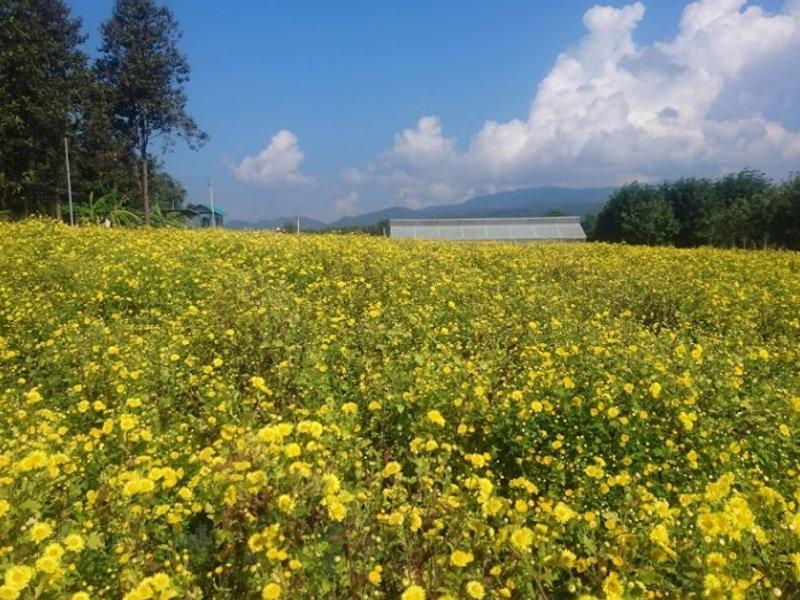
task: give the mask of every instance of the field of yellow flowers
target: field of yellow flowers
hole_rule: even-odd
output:
[[[800,255],[791,253],[660,249],[602,245],[535,245],[406,243],[358,236],[299,236],[213,231],[72,229],[45,220],[0,225],[0,600],[23,598],[260,598],[269,599],[378,598],[410,600],[462,598],[798,598],[800,590]]]

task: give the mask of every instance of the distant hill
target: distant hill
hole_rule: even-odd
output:
[[[569,188],[551,187],[528,188],[475,197],[458,204],[437,205],[418,209],[412,209],[404,207],[392,207],[368,213],[342,218],[329,224],[330,228],[365,226],[374,225],[384,219],[409,218],[475,218],[540,216],[552,211],[559,211],[568,215],[582,216],[598,212],[615,188]]]
[[[301,230],[311,230],[373,226],[385,219],[416,218],[474,218],[543,216],[552,211],[558,211],[569,216],[582,216],[599,212],[615,188],[610,187],[596,188],[571,188],[551,186],[547,187],[529,188],[474,197],[459,204],[436,205],[418,209],[396,206],[357,215],[344,217],[328,224],[311,218],[301,217]],[[250,222],[233,220],[225,223],[226,227],[234,229],[274,229],[295,221],[297,217],[283,217]]]
[[[271,229],[276,229],[283,226],[288,223],[296,223],[297,217],[279,217],[252,222],[237,220],[225,221],[225,227],[232,229],[252,229],[256,230]],[[301,230],[317,230],[326,229],[329,225],[321,221],[306,217],[300,217],[300,222]]]

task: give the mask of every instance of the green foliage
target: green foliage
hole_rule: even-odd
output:
[[[373,225],[342,227],[323,230],[321,233],[339,234],[346,233],[360,233],[379,237],[388,236],[389,232],[389,219],[383,219]]]
[[[683,178],[674,182],[664,183],[660,188],[664,198],[671,207],[679,225],[679,228],[674,241],[677,246],[686,247],[696,246],[711,243],[708,234],[707,221],[718,209],[718,202],[714,183],[707,179]]]
[[[549,217],[559,217],[568,216],[566,212],[562,209],[557,208],[553,208],[546,211],[542,216]]]
[[[115,189],[95,200],[94,192],[89,193],[88,202],[77,207],[77,214],[78,222],[85,225],[92,224],[101,224],[107,217],[113,225],[120,226],[131,226],[141,223],[141,216],[132,211],[127,209],[124,196]]]
[[[150,180],[150,193],[155,205],[161,210],[176,210],[182,208],[186,197],[186,191],[178,181],[172,177],[164,170],[160,169],[154,165],[151,168],[152,176]]]
[[[580,223],[587,237],[587,240],[594,240],[596,235],[596,231],[598,218],[596,214],[586,214]]]
[[[769,244],[768,226],[771,220],[771,213],[774,207],[775,193],[776,189],[763,173],[749,170],[745,170],[738,173],[726,175],[715,183],[717,202],[717,212],[711,215],[709,221],[711,236],[708,241],[713,245],[739,247],[765,246]]]
[[[175,46],[180,34],[171,12],[150,1],[117,3],[114,14],[104,26],[104,54],[92,70],[80,46],[85,40],[79,19],[72,17],[64,0],[3,0],[0,4],[0,192],[0,210],[8,219],[39,213],[61,218],[66,197],[66,177],[64,161],[64,137],[69,139],[73,202],[85,219],[95,222],[95,212],[106,210],[97,198],[116,198],[129,216],[138,213],[147,221],[150,212],[142,196],[147,193],[160,208],[154,219],[162,223],[180,221],[180,216],[160,214],[161,209],[180,209],[186,193],[145,150],[151,136],[159,136],[168,148],[176,135],[194,141],[206,139],[184,110],[186,98],[182,88],[188,75],[188,65]],[[121,216],[120,223],[135,223],[134,219]],[[136,170],[149,177],[140,183]],[[148,160],[137,160],[136,151]],[[146,136],[143,154],[142,133]]]
[[[111,191],[95,199],[95,192],[88,193],[87,202],[81,204],[76,207],[77,220],[80,225],[101,225],[107,217],[113,227],[134,227],[140,225],[145,221],[143,213],[131,208],[128,198],[116,189]],[[157,201],[151,210],[150,216],[152,225],[158,227],[182,227],[184,223],[182,213],[169,207],[164,207]]]
[[[671,244],[683,247],[711,246],[748,248],[779,247],[800,249],[800,176],[793,174],[785,182],[776,185],[759,171],[745,170],[726,175],[717,180],[686,178],[656,186],[637,182],[621,187],[613,193],[599,215],[593,233],[587,232],[589,239],[654,245]]]
[[[72,17],[63,0],[6,0],[0,4],[0,141],[0,210],[8,210],[14,215],[26,215],[36,211],[59,215],[59,198],[63,185],[63,138],[73,127],[75,113],[79,110],[81,101],[79,93],[87,78],[86,57],[79,47],[83,40],[80,20]]]
[[[150,213],[151,225],[158,227],[181,227],[185,225],[182,213],[167,206],[167,207],[162,206],[158,201],[153,206]]]
[[[203,144],[207,138],[186,110],[187,97],[184,88],[189,76],[189,64],[176,45],[181,34],[174,16],[168,7],[158,5],[154,0],[117,0],[112,15],[101,27],[103,37],[102,54],[96,66],[99,79],[112,90],[112,113],[114,122],[132,147],[137,148],[141,171],[141,187],[145,222],[149,224],[149,145],[154,137],[160,136],[163,148],[168,149],[173,145],[176,137],[183,139],[193,148],[195,143]]]
[[[787,248],[800,249],[800,171],[793,174],[783,182],[777,192],[776,205],[773,215],[770,230],[772,238],[777,244]]]
[[[74,196],[80,201],[91,192],[101,195],[113,189],[124,190],[130,203],[138,203],[138,181],[136,175],[136,159],[128,142],[115,126],[111,115],[111,90],[93,77],[87,86],[83,108],[70,141],[73,189]]]
[[[675,217],[671,206],[664,198],[660,190],[651,186],[639,186],[637,193],[631,195],[627,204],[623,206],[620,215],[620,229],[624,240],[636,244],[663,245],[673,243],[680,226]]]
[[[798,598],[800,579],[800,445],[800,320],[796,308],[800,277],[800,254],[593,244],[455,244],[349,236],[253,234],[220,230],[135,230],[73,229],[44,218],[0,226],[0,515],[2,598],[348,599],[475,598],[496,599]]]
[[[626,232],[638,235],[635,230],[639,229],[635,221],[650,204],[650,208],[654,208],[653,198],[655,191],[653,187],[646,184],[634,182],[618,189],[610,197],[597,219],[595,235],[598,240],[618,242],[631,242],[635,240],[626,238]],[[638,240],[638,243],[647,243],[647,241]]]

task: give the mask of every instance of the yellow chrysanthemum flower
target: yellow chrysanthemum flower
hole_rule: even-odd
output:
[[[479,582],[474,580],[470,580],[466,585],[466,591],[469,597],[478,600],[484,598],[485,594],[485,589],[483,585]]]
[[[413,584],[405,588],[401,596],[401,600],[425,600],[426,596],[425,590],[421,587],[417,585]]]
[[[524,552],[529,550],[533,544],[534,536],[533,532],[530,528],[524,527],[511,532],[510,541],[512,545],[517,551]]]
[[[39,543],[50,537],[53,533],[53,529],[51,525],[45,522],[36,522],[30,527],[29,534],[33,541]]]
[[[263,600],[277,600],[281,597],[282,589],[280,585],[274,582],[270,582],[262,589],[262,593],[261,595]]]
[[[474,557],[472,553],[459,550],[456,550],[451,553],[450,560],[451,564],[457,567],[463,567],[467,565],[473,561]]]

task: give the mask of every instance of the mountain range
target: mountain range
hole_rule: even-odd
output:
[[[231,229],[251,229],[255,230],[266,229],[275,229],[290,225],[295,226],[297,222],[297,216],[288,216],[286,217],[279,217],[260,220],[254,222],[241,220],[231,220],[224,223],[225,227]],[[306,230],[322,230],[330,227],[328,223],[302,216],[300,218],[300,225],[301,231]]]
[[[373,226],[386,219],[461,218],[522,217],[542,216],[554,212],[567,215],[582,216],[599,212],[615,188],[610,187],[594,188],[571,188],[550,186],[546,187],[528,188],[474,197],[458,204],[435,205],[417,209],[396,206],[352,216],[346,216],[330,223],[326,223],[301,216],[301,230],[315,230]],[[241,221],[232,221],[225,224],[229,228],[273,229],[296,220],[296,216],[263,220],[253,223]]]

